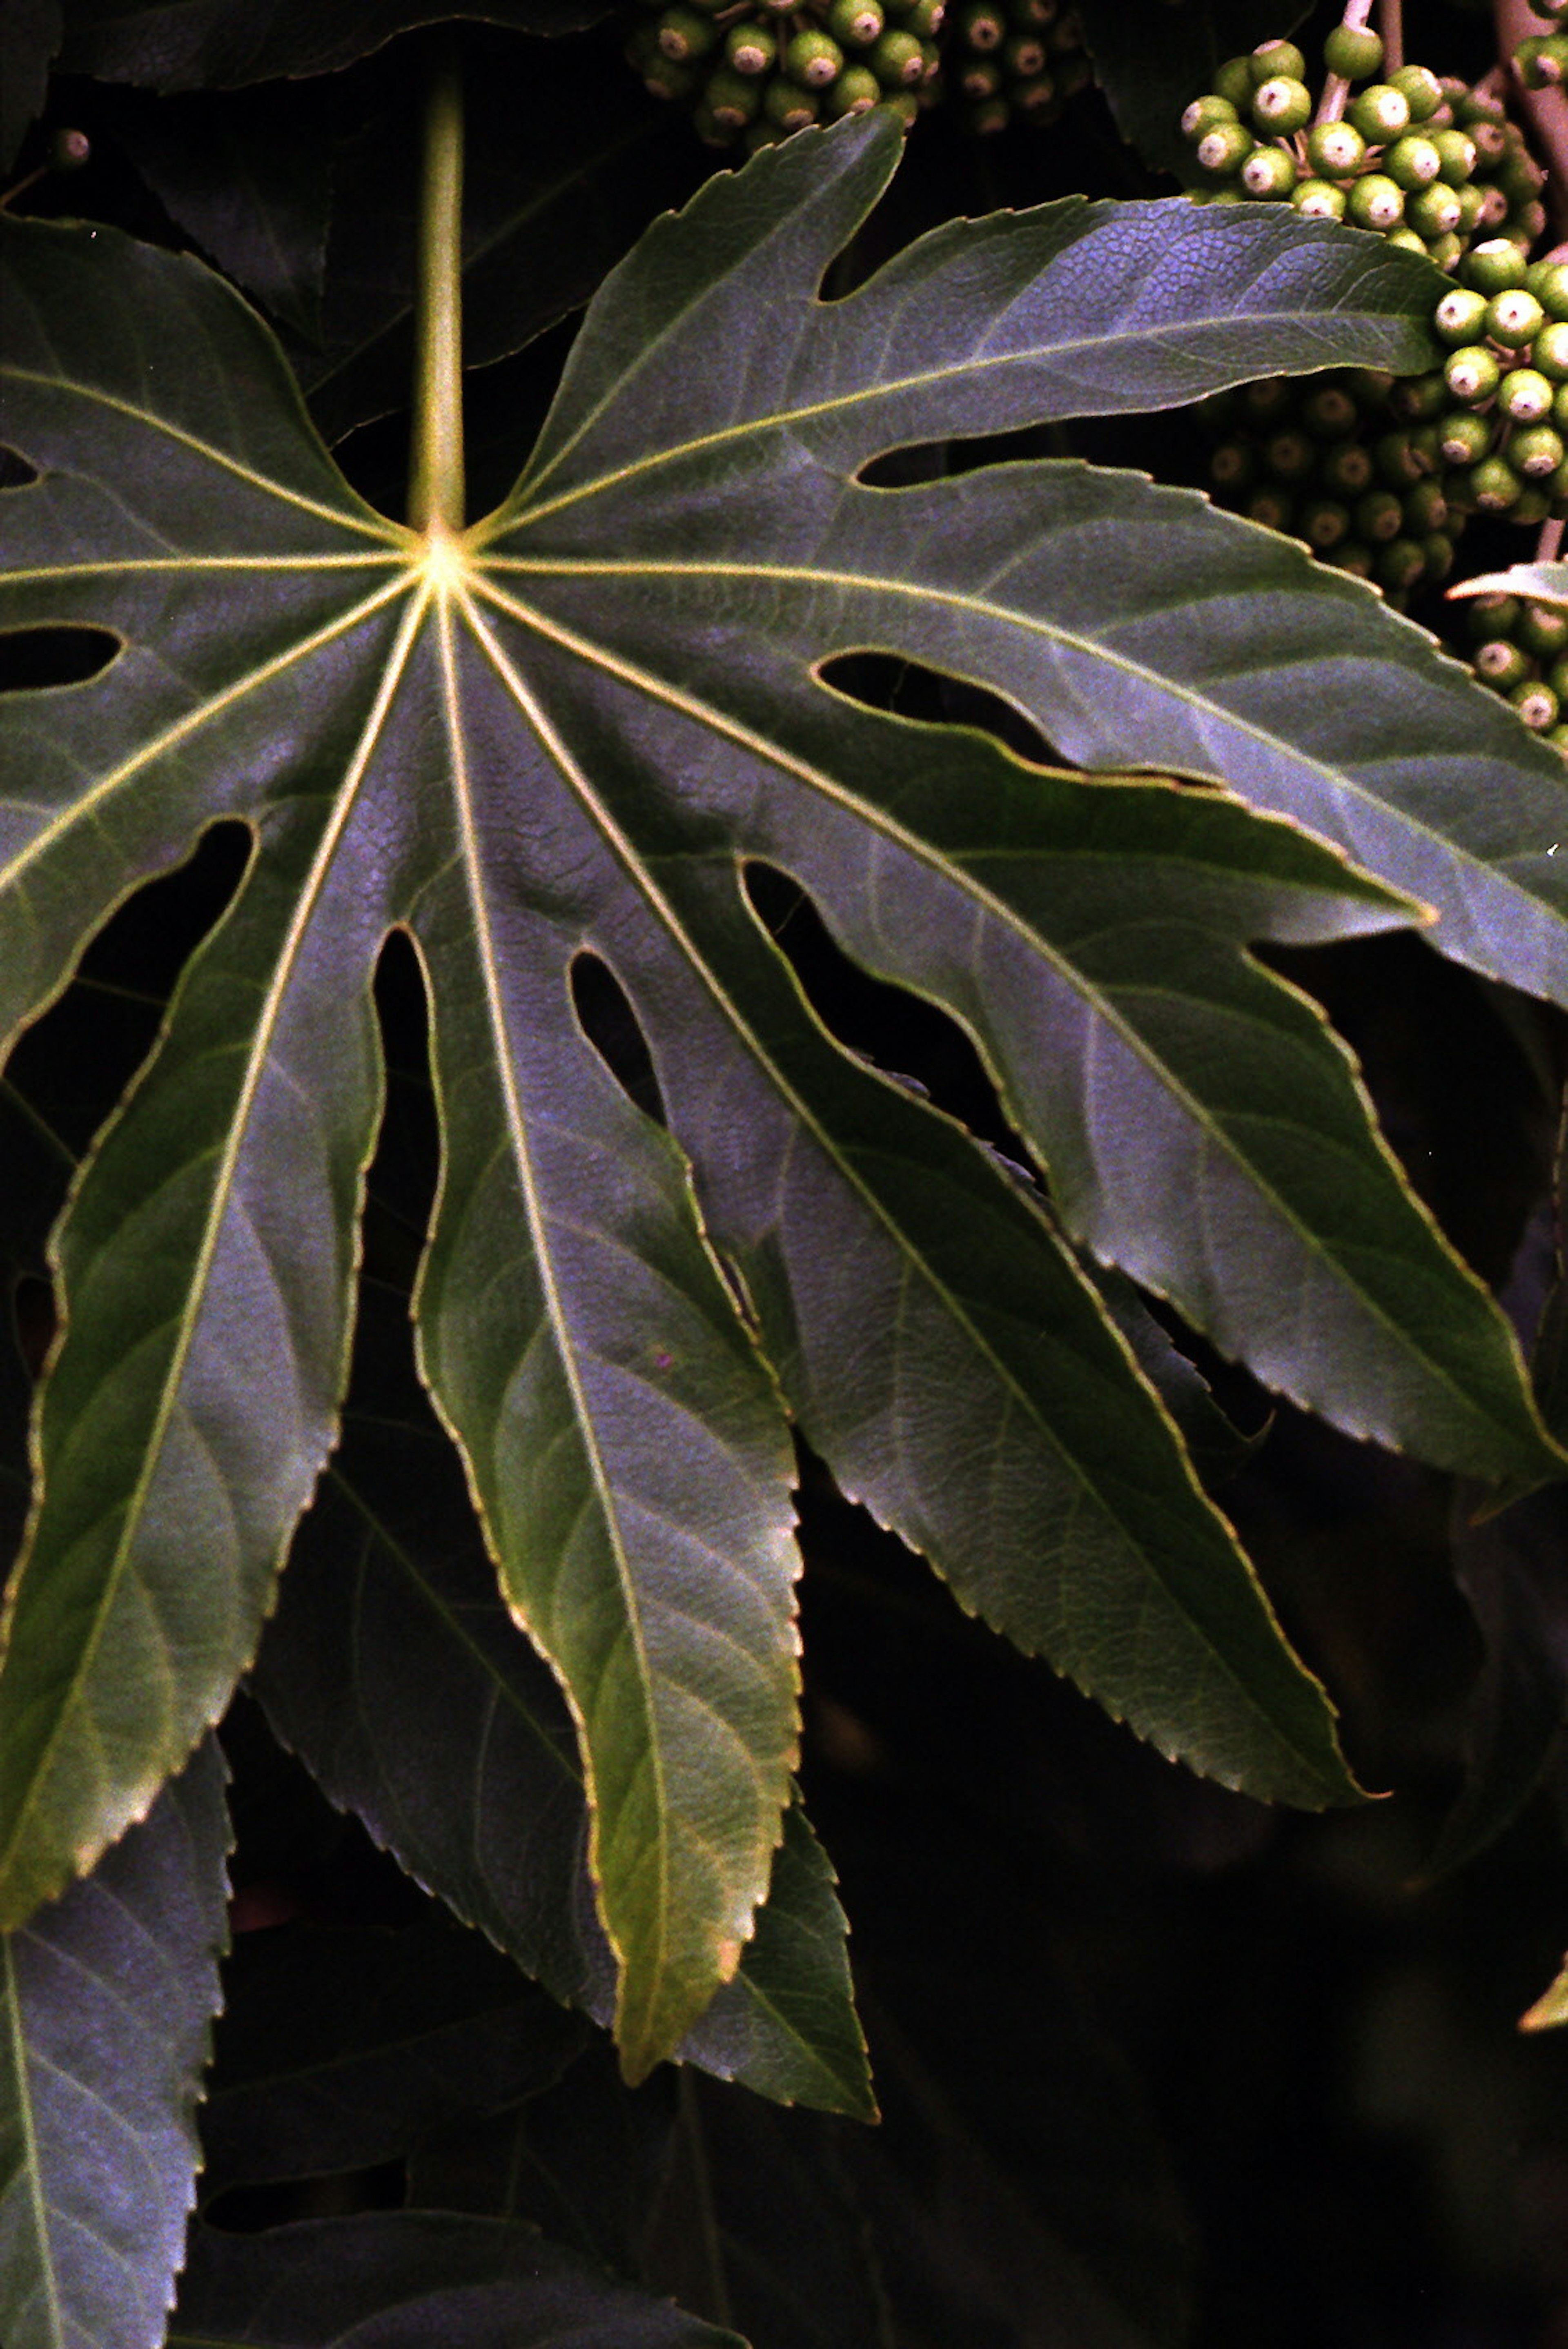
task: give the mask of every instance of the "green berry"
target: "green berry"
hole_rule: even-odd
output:
[[[1438,182],[1423,186],[1407,197],[1406,220],[1409,227],[1421,237],[1433,243],[1453,234],[1460,222],[1462,210],[1457,191],[1444,183]],[[1459,249],[1456,242],[1456,259]]]
[[[1468,406],[1476,407],[1495,394],[1502,372],[1497,358],[1484,345],[1466,345],[1452,352],[1444,369],[1444,378],[1453,397]]]
[[[1046,55],[1044,46],[1035,34],[1027,31],[1012,35],[1003,46],[1002,57],[1008,72],[1019,80],[1030,80],[1043,74]]]
[[[1503,512],[1518,503],[1524,488],[1521,479],[1501,456],[1493,455],[1482,459],[1472,470],[1469,478],[1469,488],[1477,506],[1486,512]]]
[[[1423,544],[1406,537],[1397,536],[1382,548],[1375,567],[1375,577],[1389,593],[1403,595],[1417,584],[1427,569]]]
[[[1527,483],[1509,513],[1510,523],[1517,524],[1534,524],[1544,521],[1552,511],[1553,502],[1550,485],[1544,486],[1540,483]]]
[[[900,20],[904,27],[924,41],[934,41],[942,29],[947,17],[947,0],[915,0],[915,5],[903,10]]]
[[[964,8],[960,18],[961,36],[970,47],[983,54],[1000,48],[1008,30],[1006,16],[1002,9],[991,4],[991,0],[971,0],[971,4]]]
[[[1347,109],[1347,119],[1370,143],[1382,144],[1398,138],[1410,125],[1410,108],[1404,94],[1390,83],[1371,84],[1352,100]]]
[[[1521,609],[1516,630],[1516,639],[1525,650],[1539,659],[1554,662],[1568,649],[1568,615],[1546,605],[1526,602]]]
[[[1366,26],[1351,26],[1343,24],[1332,29],[1324,41],[1324,63],[1330,73],[1350,81],[1361,81],[1382,69],[1385,46],[1376,32]]]
[[[1527,89],[1534,90],[1559,86],[1568,75],[1568,41],[1560,36],[1529,36],[1520,42],[1513,52],[1513,62],[1521,82]]]
[[[1442,158],[1433,140],[1412,131],[1395,140],[1388,148],[1383,159],[1382,170],[1407,192],[1428,186],[1439,178]]]
[[[1337,497],[1356,497],[1371,486],[1374,475],[1374,464],[1370,451],[1360,441],[1348,441],[1329,451],[1322,460],[1319,478],[1324,489]]]
[[[724,52],[730,67],[738,75],[753,78],[765,74],[774,67],[777,55],[777,37],[770,26],[748,19],[731,26],[724,38]]]
[[[1250,58],[1244,55],[1227,59],[1216,71],[1213,86],[1215,93],[1228,99],[1240,114],[1250,109],[1252,91],[1255,86]]]
[[[1291,202],[1295,209],[1305,217],[1344,219],[1347,201],[1345,191],[1328,180],[1310,179],[1299,181],[1292,192]]]
[[[1475,185],[1468,183],[1456,188],[1455,191],[1460,209],[1457,228],[1459,235],[1468,241],[1479,233],[1481,214],[1485,208],[1486,199],[1484,191]]]
[[[1371,579],[1374,566],[1374,557],[1369,550],[1352,538],[1329,554],[1327,560],[1337,569],[1364,581]]]
[[[1562,466],[1568,452],[1562,436],[1551,425],[1538,424],[1526,427],[1510,435],[1507,450],[1509,461],[1529,481],[1542,481],[1554,475]]]
[[[1263,82],[1254,92],[1251,109],[1253,121],[1264,135],[1291,135],[1309,123],[1313,109],[1312,95],[1303,82],[1281,74]]]
[[[1454,560],[1454,549],[1451,538],[1442,531],[1433,533],[1422,543],[1427,577],[1438,583],[1447,576],[1452,568]]]
[[[1403,512],[1400,499],[1388,490],[1376,489],[1364,495],[1354,509],[1356,531],[1365,543],[1375,544],[1385,543],[1398,534],[1403,525]]]
[[[1300,534],[1315,552],[1324,553],[1341,544],[1349,534],[1352,516],[1344,503],[1331,500],[1313,500],[1303,508],[1299,521]]]
[[[1441,485],[1437,480],[1427,479],[1417,482],[1407,492],[1402,501],[1403,527],[1408,534],[1423,538],[1444,528],[1449,519],[1449,504]]]
[[[689,6],[677,5],[666,8],[659,20],[658,39],[659,49],[665,57],[679,64],[701,58],[717,45],[719,37],[718,29],[710,17]]]
[[[867,63],[885,89],[893,90],[910,88],[924,78],[927,62],[919,38],[900,30],[888,30],[881,35],[867,53]]]
[[[1545,376],[1532,367],[1512,368],[1502,376],[1498,388],[1498,404],[1500,410],[1517,423],[1530,425],[1538,424],[1552,414],[1554,387]]]
[[[1547,260],[1530,264],[1526,274],[1525,284],[1528,289],[1541,303],[1548,317],[1555,321],[1568,321],[1568,264]]]
[[[1445,378],[1440,372],[1400,379],[1394,387],[1389,402],[1396,413],[1407,421],[1419,422],[1433,420],[1447,411],[1450,402]]]
[[[827,112],[834,119],[864,112],[880,101],[882,96],[881,86],[867,67],[848,65],[825,97]]]
[[[1249,519],[1277,531],[1289,531],[1293,517],[1294,502],[1288,491],[1272,485],[1262,488],[1253,494],[1248,504]]]
[[[1480,643],[1472,656],[1471,665],[1479,677],[1500,692],[1509,692],[1529,678],[1531,665],[1528,656],[1507,637],[1498,636]]]
[[[1436,333],[1444,343],[1454,347],[1476,341],[1483,333],[1488,306],[1488,297],[1472,288],[1455,287],[1439,301],[1434,313],[1433,323]]]
[[[976,57],[963,63],[960,68],[959,88],[962,96],[970,101],[982,103],[995,98],[1002,88],[1003,79],[1001,67],[990,59]],[[871,78],[879,96],[881,87]],[[850,68],[862,72],[865,68]]]
[[[1440,168],[1439,175],[1446,183],[1459,188],[1472,178],[1476,168],[1477,155],[1474,141],[1468,134],[1455,128],[1440,128],[1429,133],[1431,142],[1438,152]]]
[[[1478,122],[1484,122],[1500,127],[1507,118],[1504,101],[1492,90],[1471,87],[1455,103],[1456,120],[1466,126]]]
[[[1303,419],[1309,429],[1319,437],[1336,438],[1352,430],[1360,418],[1356,401],[1342,385],[1330,382],[1319,386],[1308,392],[1302,404]]]
[[[1532,347],[1531,364],[1555,383],[1568,382],[1568,321],[1549,318],[1535,336]]]
[[[1411,121],[1417,124],[1427,122],[1443,104],[1443,89],[1438,78],[1427,67],[1407,64],[1388,77],[1388,86],[1397,90],[1406,99]]]
[[[883,32],[885,21],[883,10],[877,0],[833,0],[826,19],[827,30],[841,47],[864,48],[875,42]],[[997,39],[1002,37],[1002,20],[997,9],[986,7],[974,12],[985,14],[999,26]]]
[[[1294,156],[1281,147],[1261,146],[1254,148],[1241,165],[1239,176],[1247,193],[1255,200],[1280,200],[1291,195],[1296,183],[1297,167]]]
[[[1511,641],[1521,618],[1522,607],[1517,599],[1494,591],[1465,600],[1461,607],[1467,633],[1473,643],[1480,644],[1500,639]]]
[[[656,97],[671,101],[686,100],[695,96],[699,87],[697,71],[694,67],[674,60],[657,49],[639,65],[645,87]]]
[[[1560,712],[1557,696],[1547,683],[1540,679],[1520,682],[1507,697],[1523,722],[1533,730],[1542,730],[1557,723]]]
[[[1235,172],[1253,152],[1255,142],[1244,127],[1239,124],[1219,124],[1206,133],[1197,146],[1196,160],[1204,171],[1218,177],[1229,176]]]
[[[1425,460],[1414,448],[1411,436],[1407,431],[1397,429],[1379,436],[1372,449],[1376,470],[1381,480],[1392,489],[1403,491],[1420,480],[1428,469]]]
[[[1250,485],[1256,474],[1256,454],[1251,443],[1244,440],[1235,440],[1220,443],[1212,453],[1210,462],[1210,475],[1216,487],[1225,491],[1236,491]]]
[[[1012,107],[1005,98],[991,98],[971,107],[966,119],[969,129],[975,135],[982,138],[999,135],[1008,128],[1012,120]]]
[[[1254,48],[1247,61],[1248,70],[1254,88],[1274,77],[1285,77],[1303,83],[1306,77],[1306,63],[1303,52],[1288,41],[1278,39],[1265,42]]]
[[[845,62],[844,52],[832,37],[819,29],[808,28],[796,33],[789,41],[783,54],[783,68],[789,78],[807,88],[820,91],[837,79]]]
[[[1494,342],[1512,351],[1528,347],[1545,324],[1545,315],[1538,300],[1524,287],[1515,285],[1491,297],[1486,311],[1486,332]]]
[[[1478,414],[1460,409],[1444,419],[1438,427],[1441,454],[1446,463],[1458,468],[1469,468],[1484,457],[1490,446],[1492,436],[1490,424]]]
[[[1315,446],[1308,435],[1294,428],[1287,428],[1270,437],[1263,449],[1264,462],[1276,479],[1292,484],[1304,481],[1318,461]]]
[[[1517,246],[1505,238],[1493,238],[1475,245],[1459,266],[1462,282],[1490,296],[1524,284],[1527,265]]]
[[[1355,181],[1347,195],[1346,218],[1355,225],[1386,233],[1402,224],[1405,206],[1405,192],[1392,179],[1380,172],[1367,173]]]
[[[1315,174],[1329,179],[1342,179],[1358,172],[1366,159],[1366,141],[1353,124],[1341,120],[1313,125],[1306,137],[1306,154],[1309,166]]]
[[[1241,388],[1240,403],[1247,417],[1256,424],[1264,425],[1275,422],[1292,406],[1292,388],[1287,378],[1278,376],[1258,379]]]
[[[729,130],[742,129],[756,118],[761,105],[762,92],[755,78],[722,67],[711,75],[707,85],[706,100],[715,123],[719,128]]]
[[[1236,109],[1226,99],[1213,93],[1194,100],[1185,110],[1180,120],[1183,136],[1195,143],[1209,130],[1222,123],[1235,122],[1238,119]]]

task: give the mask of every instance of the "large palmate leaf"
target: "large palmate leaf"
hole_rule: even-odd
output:
[[[405,926],[426,970],[444,1165],[417,1308],[421,1368],[462,1455],[508,1603],[560,1676],[583,1747],[598,1903],[619,1970],[617,2028],[631,2076],[673,2047],[739,1964],[780,1831],[795,1740],[788,1405],[846,1488],[931,1555],[963,1599],[1170,1752],[1262,1795],[1317,1803],[1350,1794],[1321,1691],[1294,1663],[1233,1539],[1067,1242],[1087,1240],[1285,1389],[1350,1426],[1487,1477],[1553,1473],[1506,1324],[1407,1194],[1319,1014],[1245,951],[1388,926],[1413,909],[1304,834],[1213,792],[1034,770],[980,735],[906,724],[848,702],[816,673],[834,653],[888,647],[999,684],[1076,752],[1214,771],[1263,798],[1386,811],[1371,846],[1454,836],[1409,872],[1457,938],[1538,975],[1563,961],[1557,872],[1526,856],[1537,802],[1568,797],[1491,701],[1433,663],[1423,640],[1272,537],[1137,479],[1053,461],[890,492],[853,475],[892,444],[1187,399],[1263,368],[1425,359],[1428,265],[1329,223],[1186,204],[1063,205],[937,231],[836,305],[815,287],[896,161],[897,127],[873,119],[794,140],[657,225],[597,298],[532,460],[498,514],[458,531],[453,450],[421,424],[421,531],[362,505],[331,466],[264,328],[202,268],[99,232],[7,224],[5,437],[39,477],[8,494],[0,623],[107,628],[123,649],[89,684],[16,697],[0,836],[0,1027],[47,1001],[103,911],[223,814],[251,825],[254,860],[231,911],[192,963],[156,1056],[86,1170],[55,1244],[66,1327],[36,1419],[41,1488],[0,1678],[0,1919],[22,1917],[144,1807],[251,1655],[279,1560],[332,1441],[348,1353],[358,1201],[381,1095],[369,985],[387,930]],[[972,1028],[1051,1183],[1067,1234],[959,1128],[837,1049],[810,1015],[747,895],[748,859],[788,869],[853,954],[944,1000]],[[589,950],[619,978],[647,1033],[670,1128],[635,1108],[576,1020],[568,971]],[[1518,804],[1517,833],[1449,805],[1491,777]]]
[[[213,2017],[220,2003],[218,1961],[225,1938],[227,1823],[222,1758],[209,1739],[151,1811],[86,1878],[26,1926],[0,1938],[0,2335],[8,2349],[161,2349],[200,2167],[194,2117]]]

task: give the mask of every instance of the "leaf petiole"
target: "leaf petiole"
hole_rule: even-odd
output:
[[[408,516],[412,528],[437,537],[462,531],[465,514],[462,369],[462,97],[461,70],[455,53],[449,51],[433,81],[426,115],[415,317],[416,344],[413,430]]]

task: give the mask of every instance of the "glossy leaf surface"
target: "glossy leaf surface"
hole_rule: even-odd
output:
[[[8,2349],[161,2349],[199,2166],[194,2114],[220,1994],[218,1961],[225,1939],[227,1824],[222,1759],[209,1740],[138,1825],[62,1899],[0,1940],[0,2333]]]
[[[815,675],[832,654],[882,645],[1000,685],[1080,757],[1193,767],[1302,812],[1384,806],[1357,844],[1444,907],[1443,940],[1532,968],[1562,959],[1556,874],[1506,838],[1468,847],[1468,930],[1389,793],[1505,765],[1524,826],[1539,781],[1503,712],[1436,667],[1419,639],[1286,547],[1184,495],[1069,463],[993,469],[910,492],[866,489],[854,470],[893,443],[1186,400],[1267,366],[1421,361],[1428,264],[1322,223],[1171,204],[1062,205],[936,231],[839,304],[815,290],[897,160],[896,129],[872,119],[793,140],[656,226],[597,298],[534,456],[501,512],[463,536],[411,533],[356,501],[314,436],[266,332],[203,270],[112,235],[8,224],[6,436],[42,477],[8,495],[4,619],[110,628],[125,649],[91,684],[16,697],[0,849],[0,961],[8,1027],[48,999],[93,923],[220,814],[244,818],[256,845],[240,895],[189,968],[155,1060],[88,1165],[56,1246],[67,1325],[37,1421],[43,1493],[9,1620],[0,1816],[4,1914],[23,1917],[144,1806],[249,1661],[286,1547],[333,1440],[348,1350],[358,1209],[382,1088],[369,985],[387,930],[406,926],[427,973],[444,1170],[417,1306],[421,1368],[462,1452],[506,1598],[566,1690],[587,1769],[592,1876],[618,1971],[617,2030],[631,2077],[675,2047],[739,1966],[779,1838],[795,1742],[791,1462],[779,1391],[846,1489],[929,1553],[963,1599],[1170,1753],[1261,1794],[1317,1803],[1351,1795],[1321,1690],[1300,1671],[1160,1405],[1055,1229],[963,1132],[841,1053],[810,1017],[745,894],[750,857],[794,873],[852,955],[947,1002],[977,1035],[1070,1228],[1276,1382],[1350,1426],[1486,1475],[1552,1472],[1508,1330],[1406,1192],[1323,1021],[1245,949],[1386,926],[1411,909],[1307,837],[1213,793],[1036,771],[984,739],[860,710]],[[589,948],[619,978],[648,1037],[670,1128],[634,1107],[578,1024],[568,969]]]

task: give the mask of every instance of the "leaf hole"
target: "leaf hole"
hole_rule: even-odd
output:
[[[57,1323],[57,1304],[50,1281],[36,1274],[24,1274],[16,1281],[12,1298],[12,1314],[16,1340],[29,1381],[35,1384],[42,1373]]]
[[[184,863],[144,883],[109,916],[83,951],[75,977],[64,992],[21,1036],[5,1069],[7,1079],[36,1118],[74,1154],[81,1154],[152,1047],[167,1001],[186,963],[228,907],[245,873],[254,845],[249,826],[227,818],[209,825]]]
[[[38,471],[19,452],[0,443],[0,492],[30,485],[40,478]]]
[[[104,671],[121,651],[121,640],[109,631],[95,627],[72,626],[32,628],[0,632],[0,693],[67,686],[86,682]]]
[[[404,2208],[408,2193],[407,2162],[400,2158],[358,2170],[302,2179],[234,2186],[217,2194],[202,2211],[202,2222],[219,2233],[260,2234],[284,2224]]]
[[[631,1001],[608,965],[592,951],[581,950],[574,957],[568,976],[574,1010],[581,1030],[633,1104],[661,1126],[668,1123],[651,1054]]]
[[[812,1009],[838,1043],[925,1096],[1002,1154],[1022,1174],[1030,1174],[1027,1147],[1007,1120],[974,1042],[957,1019],[921,996],[866,971],[840,948],[813,901],[789,874],[758,860],[742,866],[742,883],[753,912],[788,961]]]
[[[406,1298],[413,1288],[434,1207],[441,1162],[440,1127],[430,1072],[430,1019],[424,973],[416,949],[405,932],[393,931],[382,947],[375,973],[374,998],[386,1072],[385,1106],[367,1182],[362,1238],[364,1278],[386,1283]]]
[[[817,675],[830,688],[863,707],[918,723],[969,727],[989,734],[1016,756],[1037,765],[1070,765],[1032,722],[1002,696],[971,682],[893,655],[866,650],[835,656],[822,665]]]

